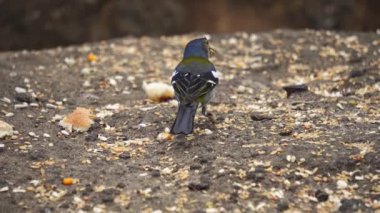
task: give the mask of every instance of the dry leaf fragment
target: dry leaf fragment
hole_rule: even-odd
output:
[[[189,176],[189,170],[182,168],[184,169],[181,169],[176,173],[178,178],[181,180],[186,180]]]
[[[75,130],[80,132],[84,132],[88,130],[94,122],[93,119],[95,117],[91,110],[85,108],[79,107],[77,107],[73,112],[65,117],[59,124],[67,130],[67,131],[72,132],[72,130]]]
[[[174,137],[171,133],[170,135],[170,131],[169,128],[166,128],[164,132],[162,132],[157,136],[157,140],[162,142],[163,141],[171,141],[175,138]]]
[[[130,197],[124,194],[121,194],[119,195],[114,198],[114,202],[119,205],[123,207],[127,207],[130,203]]]
[[[13,127],[9,124],[5,122],[0,120],[0,139],[5,137],[8,136],[12,136],[13,134]]]

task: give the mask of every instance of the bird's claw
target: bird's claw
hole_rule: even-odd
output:
[[[211,113],[206,113],[205,117],[206,116],[214,125],[216,122],[214,115]]]

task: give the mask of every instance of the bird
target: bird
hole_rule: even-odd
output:
[[[199,105],[201,105],[203,115],[208,116],[207,109],[207,105],[213,96],[214,88],[218,85],[219,81],[216,68],[215,68],[214,64],[209,61],[209,56],[215,53],[215,50],[209,46],[209,40],[205,37],[190,40],[187,44],[184,51],[183,58],[176,67],[171,78],[171,83],[174,89],[175,97],[178,102],[178,109],[175,120],[171,128],[170,133],[175,135],[180,134],[187,135],[193,133],[193,126],[195,115]]]

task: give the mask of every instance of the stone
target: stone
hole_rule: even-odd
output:
[[[282,88],[286,91],[287,95],[287,99],[288,98],[293,94],[296,93],[307,92],[308,90],[308,86],[305,84],[301,84],[297,85],[293,85],[285,86]]]

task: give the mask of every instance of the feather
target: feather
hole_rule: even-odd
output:
[[[198,105],[196,104],[194,105],[179,105],[179,107],[174,124],[173,124],[170,132],[173,134],[190,134],[193,130],[193,123],[196,112]]]

